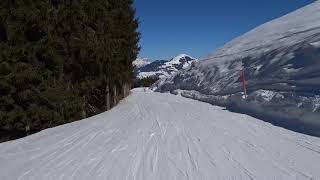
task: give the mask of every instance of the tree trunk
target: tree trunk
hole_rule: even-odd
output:
[[[110,94],[109,85],[107,85],[106,88],[105,100],[106,102],[106,110],[109,110],[111,108],[110,103]]]
[[[126,82],[123,86],[123,98],[127,97],[129,95],[130,91],[130,85],[127,83]]]
[[[113,105],[114,107],[117,103],[117,89],[115,85],[113,88]]]
[[[81,116],[83,116],[80,118],[85,119],[87,117],[86,110],[86,100],[84,95],[83,97],[82,110]]]
[[[27,137],[30,133],[30,126],[28,120],[27,123],[25,127],[25,130]]]

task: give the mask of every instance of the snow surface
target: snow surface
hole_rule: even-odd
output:
[[[205,180],[248,179],[267,180],[320,179],[320,138],[313,137],[297,133],[280,128],[248,116],[229,112],[221,108],[197,101],[169,94],[162,94],[149,91],[145,92],[141,89],[135,89],[129,97],[124,100],[116,107],[109,111],[91,118],[43,131],[25,138],[0,144],[0,180],[7,180],[45,180],[69,179],[80,180],[94,179],[131,180],[165,180],[178,179]]]

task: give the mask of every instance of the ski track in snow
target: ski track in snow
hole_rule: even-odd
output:
[[[320,179],[320,138],[299,134],[267,123],[248,116],[229,112],[219,107],[174,95],[155,93],[150,91],[144,92],[140,89],[135,89],[129,97],[124,100],[116,107],[109,111],[94,117],[81,121],[46,130],[25,138],[0,144],[0,180],[7,180],[34,180],[85,179],[140,180],[162,180],[175,179],[179,180],[246,179],[268,180],[273,179],[294,180],[292,179],[303,180]]]

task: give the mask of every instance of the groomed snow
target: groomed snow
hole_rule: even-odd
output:
[[[88,119],[43,131],[34,135],[18,140],[0,144],[0,180],[29,180],[54,180],[63,179],[86,180],[90,179],[131,180],[182,180],[186,179],[197,180],[255,179],[260,180],[280,179],[289,180],[320,179],[320,138],[300,134],[280,128],[248,116],[229,112],[221,108],[204,103],[174,95],[157,93],[149,91],[145,92],[141,89],[134,89],[131,95],[110,111]]]

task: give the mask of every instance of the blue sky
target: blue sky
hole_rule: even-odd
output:
[[[314,0],[135,0],[134,6],[137,11],[137,16],[140,21],[140,26],[139,30],[142,34],[142,38],[140,42],[141,50],[139,57],[155,59],[169,59],[180,53],[185,53],[198,58],[204,57],[218,48],[222,47],[225,43],[257,26],[275,18],[279,17],[308,4]]]

